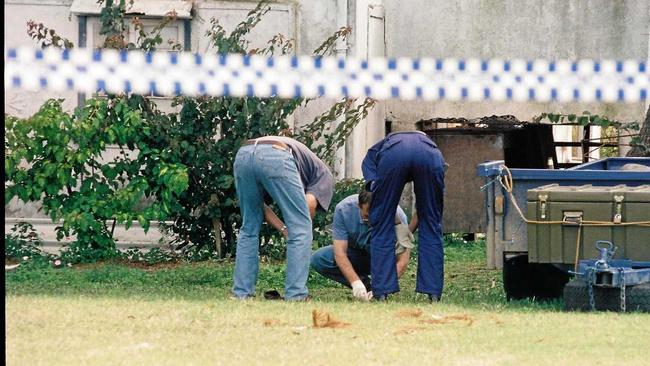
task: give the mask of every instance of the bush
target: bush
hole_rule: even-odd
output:
[[[56,222],[63,222],[57,229],[57,237],[76,235],[77,241],[66,250],[66,259],[77,263],[117,257],[113,232],[115,224],[124,224],[127,230],[135,219],[147,230],[151,220],[162,222],[171,218],[174,224],[165,228],[175,234],[174,244],[191,259],[205,259],[216,253],[220,256],[234,255],[239,217],[232,167],[236,151],[245,140],[266,135],[289,135],[304,143],[326,162],[333,165],[336,150],[342,146],[356,124],[364,118],[375,103],[371,98],[359,103],[352,99],[341,100],[313,122],[289,132],[286,119],[299,107],[310,103],[309,99],[206,97],[195,98],[179,97],[173,102],[181,108],[179,113],[162,113],[148,97],[128,94],[94,97],[71,115],[62,110],[61,101],[49,100],[34,117],[26,119],[5,118],[5,161],[5,203],[16,197],[25,202],[42,201],[44,211]],[[229,34],[212,18],[210,30],[206,33],[218,53],[267,54],[292,54],[294,41],[279,35],[274,36],[263,49],[249,49],[245,38],[271,8],[263,1]],[[100,19],[102,26],[100,33],[107,37],[104,47],[153,51],[163,42],[161,31],[173,18],[172,14],[147,33],[137,17],[133,21],[138,35],[136,43],[127,43],[125,20],[129,5],[124,1],[105,1]],[[30,22],[30,35],[43,46],[73,47],[72,43],[41,24]],[[351,31],[342,27],[313,52],[319,56],[329,54],[336,43]],[[265,252],[275,258],[282,254],[276,232],[262,232],[262,243],[274,243]],[[117,145],[121,156],[107,163],[102,159],[108,145]],[[323,241],[326,221],[316,218],[317,242]]]
[[[18,261],[25,260],[24,257],[30,258],[44,255],[41,249],[43,243],[35,229],[30,223],[24,222],[19,222],[11,228],[11,233],[5,235],[5,258]]]

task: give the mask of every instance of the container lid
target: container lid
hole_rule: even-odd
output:
[[[558,184],[551,184],[531,189],[527,191],[527,201],[539,201],[541,196],[546,196],[546,201],[561,202],[614,202],[617,197],[623,196],[623,202],[650,202],[650,185],[630,186],[625,185],[607,186],[581,185],[583,186],[562,186]]]

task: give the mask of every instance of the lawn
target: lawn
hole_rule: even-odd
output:
[[[261,266],[257,300],[239,302],[228,299],[232,268],[232,262],[210,262],[141,268],[112,263],[57,269],[26,265],[6,274],[6,360],[9,365],[42,364],[305,364],[313,365],[380,364],[518,365],[522,364],[571,365],[647,364],[646,350],[650,345],[650,314],[565,313],[560,301],[542,304],[529,301],[507,303],[501,289],[500,271],[485,270],[483,244],[457,242],[446,247],[446,285],[442,303],[429,304],[413,295],[415,262],[401,281],[402,292],[388,303],[359,303],[352,300],[347,289],[312,274],[308,283],[313,299],[310,303],[287,303],[262,299],[261,292],[271,289],[282,290],[284,272],[281,265],[265,263]]]

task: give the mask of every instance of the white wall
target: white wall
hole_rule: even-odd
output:
[[[387,52],[388,56],[428,57],[445,58],[545,58],[549,59],[568,58],[602,58],[647,60],[649,53],[650,0],[638,0],[427,0],[385,0]],[[620,120],[643,120],[645,109],[643,104],[615,104],[503,103],[486,102],[474,103],[438,102],[432,103],[389,101],[387,105],[389,119],[393,120],[397,129],[412,130],[417,120],[438,117],[461,117],[472,118],[496,114],[513,114],[521,120],[528,120],[544,112],[579,113],[585,110]]]
[[[43,23],[48,27],[55,29],[57,33],[71,40],[76,43],[78,39],[78,24],[76,18],[72,17],[69,10],[72,0],[5,0],[4,25],[4,44],[5,48],[30,45],[37,45],[27,34],[26,21],[33,20],[39,23]],[[65,98],[64,108],[71,109],[77,105],[77,93],[69,92],[58,93],[48,92],[33,92],[18,90],[7,90],[4,95],[5,113],[21,117],[26,117],[35,113],[44,101],[51,98]]]

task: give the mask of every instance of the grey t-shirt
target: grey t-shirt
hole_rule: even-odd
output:
[[[280,141],[284,143],[291,148],[293,156],[295,157],[301,180],[306,193],[312,193],[316,198],[322,211],[327,211],[332,199],[334,188],[334,178],[328,166],[322,161],[307,147],[303,144],[289,137],[273,136],[267,136],[261,139],[270,139]]]

